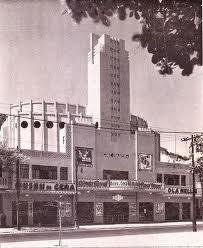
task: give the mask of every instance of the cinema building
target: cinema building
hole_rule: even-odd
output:
[[[27,161],[20,165],[20,221],[23,226],[35,226],[58,225],[58,211],[60,206],[62,214],[62,224],[66,226],[73,225],[76,217],[80,225],[103,223],[107,224],[118,223],[173,221],[190,220],[192,216],[192,204],[191,177],[188,164],[160,162],[160,135],[149,128],[145,120],[130,113],[129,61],[124,41],[105,35],[99,36],[91,33],[90,40],[90,51],[88,55],[88,107],[66,103],[42,101],[21,102],[10,107],[10,115],[1,127],[1,137],[12,147],[19,147],[20,151],[28,157]],[[6,226],[16,226],[16,175],[8,176],[1,169],[0,174],[0,213],[6,216]],[[196,196],[199,205],[201,193],[198,188]]]

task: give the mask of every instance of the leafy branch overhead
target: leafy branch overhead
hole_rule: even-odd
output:
[[[25,164],[29,162],[29,158],[25,156],[25,155],[21,153],[16,149],[8,147],[6,144],[0,144],[0,165],[5,173],[7,173],[10,175],[14,174],[16,168],[15,167],[17,159],[19,159],[19,163],[21,164]]]
[[[201,0],[66,0],[66,4],[67,8],[65,12],[68,12],[75,21],[79,23],[85,18],[89,17],[96,23],[101,23],[106,26],[110,26],[110,20],[113,15],[117,14],[118,18],[123,21],[128,17],[137,19],[142,25],[142,33],[137,33],[132,36],[133,41],[140,42],[141,46],[147,49],[152,55],[152,63],[158,65],[160,74],[164,75],[173,73],[173,69],[178,66],[182,71],[182,76],[189,76],[193,71],[194,65],[202,65],[202,13]]]

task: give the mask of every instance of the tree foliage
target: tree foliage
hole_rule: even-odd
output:
[[[202,181],[203,183],[203,135],[198,135],[195,139],[196,152],[200,154],[200,155],[197,160],[195,164],[194,172],[199,176],[201,182]]]
[[[202,65],[202,17],[201,0],[66,0],[67,9],[66,10],[77,23],[81,22],[83,18],[89,17],[96,23],[100,22],[106,26],[111,26],[110,18],[115,14],[117,14],[118,18],[124,21],[128,17],[134,18],[138,20],[142,23],[142,33],[137,33],[133,35],[132,39],[139,42],[144,49],[145,47],[152,56],[152,63],[158,65],[160,74],[164,75],[173,73],[173,69],[178,66],[182,71],[182,76],[189,76],[193,71],[194,65]]]
[[[21,153],[16,149],[8,147],[6,144],[0,144],[0,164],[2,168],[2,171],[6,174],[8,178],[12,178],[12,175],[15,174],[16,167],[15,167],[17,159],[19,159],[19,163],[21,164],[28,163],[29,159],[29,158],[25,156],[25,155]]]

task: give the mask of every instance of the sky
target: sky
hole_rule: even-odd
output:
[[[7,104],[38,99],[65,101],[72,103],[87,104],[87,57],[89,49],[89,36],[90,32],[101,34],[105,33],[125,40],[130,59],[130,66],[131,112],[142,117],[147,120],[150,127],[166,131],[203,131],[203,89],[202,82],[203,72],[202,67],[196,67],[193,74],[188,77],[181,76],[181,72],[178,68],[171,76],[162,76],[151,62],[151,55],[137,43],[133,42],[131,38],[133,34],[141,30],[141,24],[133,18],[130,18],[125,21],[120,21],[116,18],[112,18],[112,22],[111,27],[105,27],[100,24],[95,24],[89,19],[84,20],[80,25],[75,24],[67,14],[61,15],[63,8],[58,0],[0,0],[0,111],[5,112],[9,109]],[[173,152],[181,148],[180,141],[181,135],[165,134],[162,137],[162,143],[168,145],[169,150]]]

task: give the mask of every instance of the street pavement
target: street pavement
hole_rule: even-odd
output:
[[[170,223],[134,224],[106,225],[101,225],[83,226],[78,229],[64,228],[62,234],[62,248],[71,247],[122,247],[165,246],[189,246],[193,247],[196,246],[203,247],[203,222],[198,222],[197,227],[197,233],[192,232],[192,226],[191,222],[178,222],[176,223],[172,222]],[[4,229],[0,229],[1,240],[1,244],[0,248],[10,248],[14,247],[18,248],[20,247],[33,248],[37,247],[46,248],[56,247],[59,243],[58,239],[59,235],[57,228],[23,228],[20,232],[15,229]]]

